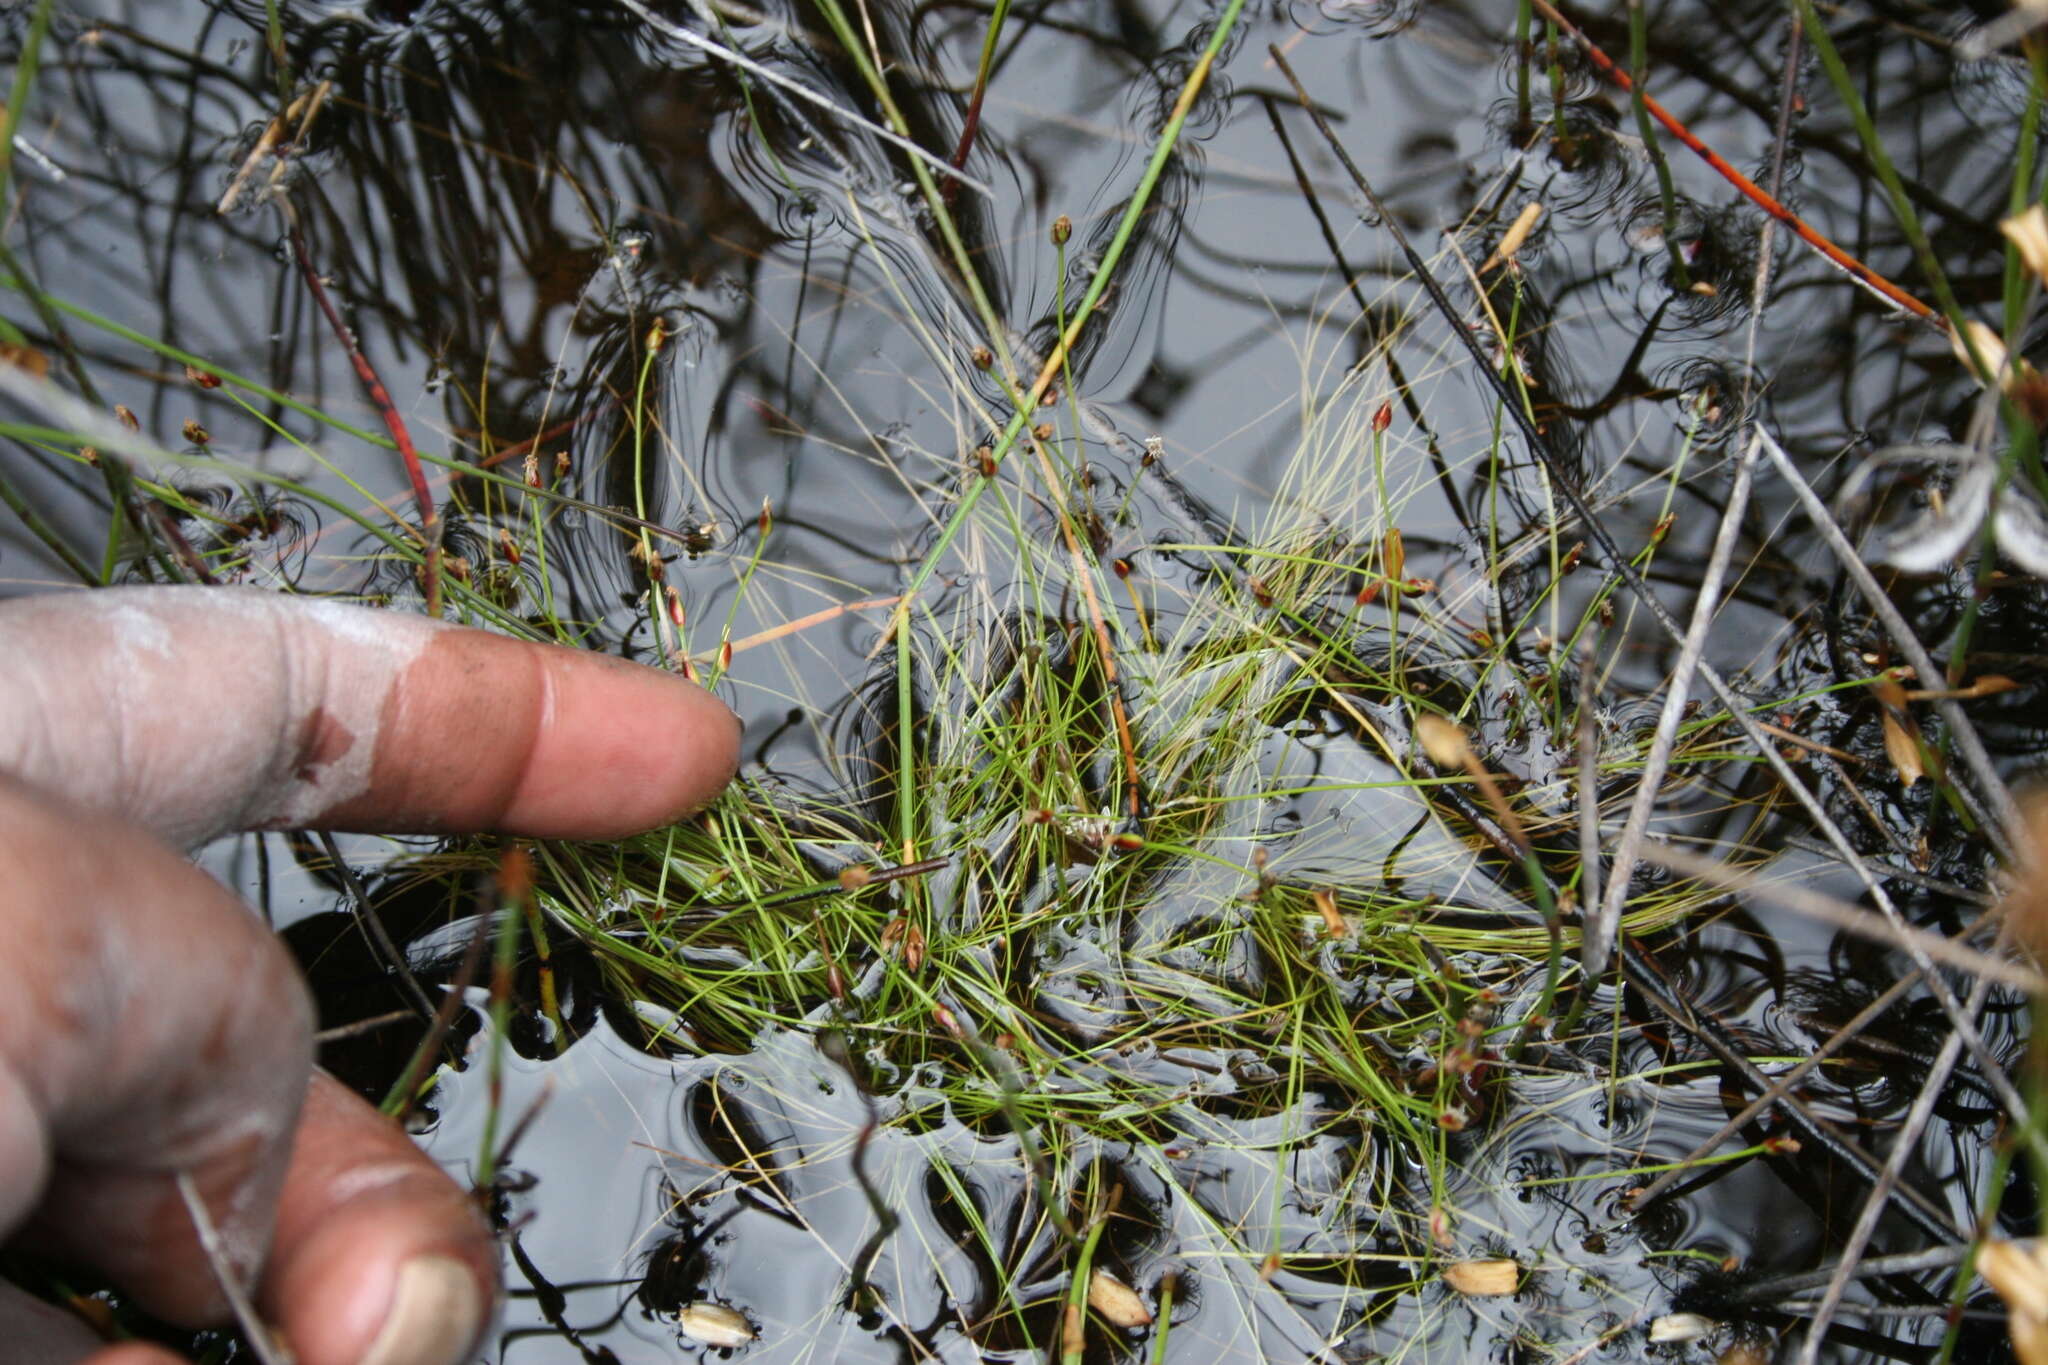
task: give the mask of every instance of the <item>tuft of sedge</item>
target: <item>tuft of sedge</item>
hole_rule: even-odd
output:
[[[200,388],[210,390],[219,388],[223,382],[219,376],[197,366],[188,364],[183,368],[186,380]]]
[[[1050,239],[1055,246],[1063,246],[1070,240],[1073,228],[1072,220],[1067,214],[1061,214],[1053,222],[1050,229]]]
[[[1154,1321],[1153,1315],[1136,1292],[1105,1270],[1096,1267],[1091,1273],[1087,1294],[1088,1306],[1113,1325],[1125,1329],[1148,1326]]]
[[[857,891],[871,883],[874,874],[872,868],[863,864],[853,864],[839,870],[837,879],[841,890],[849,893]]]
[[[1444,1267],[1442,1277],[1453,1290],[1469,1297],[1494,1297],[1514,1294],[1520,1279],[1520,1266],[1511,1259],[1488,1259],[1457,1262]]]

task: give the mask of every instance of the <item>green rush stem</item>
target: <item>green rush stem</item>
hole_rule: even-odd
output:
[[[39,0],[17,62],[17,67],[6,105],[6,124],[0,131],[0,222],[6,222],[11,216],[8,211],[12,187],[13,138],[20,133],[22,121],[39,67],[42,48],[49,28],[53,7],[52,0]]]
[[[1093,1257],[1108,1219],[1108,1210],[1097,1207],[1092,1210],[1088,1227],[1077,1256],[1062,1324],[1061,1365],[1081,1365],[1085,1347],[1085,1323]],[[1096,1167],[1091,1167],[1089,1193],[1092,1206],[1096,1201]]]
[[[1177,1285],[1177,1275],[1170,1270],[1161,1278],[1158,1289],[1159,1307],[1155,1319],[1155,1327],[1152,1357],[1152,1365],[1165,1365],[1173,1304],[1174,1291]]]
[[[665,665],[671,651],[662,648],[666,588],[665,574],[657,574],[656,559],[647,529],[646,489],[644,463],[645,431],[645,397],[653,365],[665,336],[665,326],[658,318],[648,331],[646,351],[637,377],[631,421],[633,429],[633,470],[635,514],[641,524],[638,534],[641,557],[641,573],[646,584],[649,624],[659,659]],[[684,630],[676,629],[676,652],[687,659]]]
[[[487,1104],[480,1135],[475,1180],[476,1189],[489,1189],[495,1177],[497,1135],[503,1108],[503,1072],[513,984],[523,920],[523,907],[516,904],[505,906],[494,939],[490,995],[490,1016],[493,1034],[487,1062]],[[530,887],[523,899],[530,901],[532,896]]]
[[[282,107],[287,109],[291,103],[291,77],[288,67],[286,46],[280,5],[277,0],[266,0],[267,39]]]
[[[1548,950],[1543,988],[1534,1007],[1524,1018],[1523,1024],[1507,1054],[1508,1065],[1516,1063],[1534,1032],[1550,1016],[1562,974],[1563,950],[1562,926],[1555,899],[1542,866],[1533,850],[1520,849],[1520,860],[1541,916],[1548,938]],[[1581,995],[1590,993],[1582,988]]]
[[[1531,65],[1533,52],[1531,42],[1532,8],[1528,0],[1518,0],[1515,33],[1517,60],[1516,86],[1517,136],[1521,137],[1531,128],[1532,114],[1531,83]]]
[[[2044,52],[2037,44],[2029,43],[2029,86],[2016,141],[2013,178],[2008,200],[2007,215],[2019,215],[2034,200],[2033,181],[2042,103]],[[2009,241],[2005,244],[2004,309],[2004,335],[2013,336],[2021,323],[2027,290],[2026,271],[2016,246]]]
[[[1568,165],[1573,158],[1568,134],[1563,77],[1560,54],[1560,34],[1555,23],[1546,23],[1547,66],[1552,95],[1553,139],[1556,155]]]
[[[1979,375],[1995,383],[1995,373],[1963,327],[1964,316],[1908,195],[1881,141],[1871,115],[1811,0],[1792,0],[1837,95],[1853,121],[1865,153],[1884,188],[1897,222],[1934,292],[1939,309],[1967,348]]]
[[[76,577],[87,586],[98,586],[100,577],[61,536],[55,528],[47,523],[4,475],[0,475],[0,498],[16,515],[27,529]]]
[[[907,614],[899,614],[895,619],[897,718],[897,748],[899,783],[897,804],[900,860],[907,863],[916,859],[917,799],[916,769],[917,755],[914,708],[914,673],[911,646],[912,622]]]
[[[1690,290],[1691,280],[1684,258],[1683,248],[1677,237],[1677,210],[1675,190],[1668,162],[1656,134],[1645,100],[1647,61],[1646,22],[1642,0],[1628,0],[1630,35],[1631,98],[1640,137],[1650,157],[1658,183],[1663,216],[1663,233],[1672,268],[1675,287],[1678,291]]]

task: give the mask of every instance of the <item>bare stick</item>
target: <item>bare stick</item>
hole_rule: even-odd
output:
[[[1971,972],[1979,977],[2036,995],[2048,990],[2048,979],[2026,966],[1974,950],[1952,938],[1891,921],[1842,900],[1794,884],[1771,880],[1676,847],[1665,846],[1646,850],[1643,859],[1707,883],[1750,894],[1778,906],[1865,938]]]
[[[182,1170],[175,1175],[175,1185],[188,1213],[204,1254],[246,1340],[262,1365],[293,1365],[293,1355],[277,1342],[260,1316],[227,1251],[219,1231],[189,1173]]]
[[[1917,970],[1904,976],[1863,1008],[1807,1058],[1776,1080],[1675,1165],[1628,1199],[1628,1208],[1637,1211],[1656,1201],[1676,1183],[1694,1173],[1690,1168],[1713,1152],[1721,1144],[1793,1090],[1810,1073],[1856,1037],[1868,1025],[1917,986],[1922,978]]]

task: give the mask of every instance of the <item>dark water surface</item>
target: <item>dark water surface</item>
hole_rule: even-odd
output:
[[[320,270],[424,449],[520,474],[535,436],[539,477],[595,509],[632,508],[678,535],[665,576],[702,644],[904,591],[986,434],[968,410],[1001,394],[962,360],[979,335],[899,154],[608,3],[289,3],[281,6],[293,88],[333,82],[304,148],[214,211],[281,99],[259,0],[60,4],[18,151],[7,243],[68,316],[83,366],[164,445],[196,418],[216,451],[351,507],[411,515],[396,459],[274,400],[234,406],[93,318],[125,326],[372,432],[379,424],[293,266],[279,204],[289,202]],[[1208,562],[1159,548],[1261,523],[1365,458],[1373,407],[1331,405],[1368,338],[1407,318],[1393,353],[1426,425],[1401,406],[1382,508],[1458,634],[1509,628],[1529,643],[1516,669],[1460,665],[1492,761],[1538,791],[1571,764],[1571,735],[1518,721],[1519,682],[1602,588],[1590,571],[1544,600],[1556,495],[1353,188],[1299,109],[1267,47],[1277,45],[1475,323],[1478,303],[1440,229],[1478,266],[1525,202],[1547,210],[1521,256],[1520,349],[1537,411],[1630,553],[1664,536],[1645,572],[1683,617],[1720,516],[1743,388],[1760,217],[1699,161],[1667,141],[1696,293],[1672,289],[1655,179],[1627,103],[1565,48],[1555,85],[1538,42],[1528,127],[1520,124],[1514,4],[1333,0],[1246,9],[1075,363],[1105,554],[1136,561],[1134,580],[1198,585]],[[1179,1277],[1166,1358],[1177,1362],[1691,1360],[1793,1350],[1801,1311],[1729,1306],[1726,1288],[1831,1263],[1867,1187],[1819,1150],[1728,1160],[1638,1216],[1622,1207],[1630,1171],[1682,1158],[1753,1093],[1641,999],[1604,989],[1583,1040],[1521,1070],[1432,1170],[1316,1084],[1274,1087],[1270,1059],[1147,1041],[1102,1051],[1097,1072],[1043,1082],[1176,1090],[1169,1137],[1151,1145],[1083,1138],[1068,1160],[1125,1188],[1102,1258],[1155,1307],[1163,1276]],[[806,1028],[766,1028],[739,1053],[686,1046],[690,1011],[607,996],[588,957],[561,954],[574,1043],[559,1060],[538,1021],[516,1030],[505,1112],[540,1106],[499,1186],[512,1298],[489,1359],[521,1364],[724,1357],[678,1325],[689,1304],[735,1308],[759,1336],[729,1357],[781,1362],[1046,1360],[1069,1270],[1010,1128],[954,1112],[943,1076],[879,1063],[863,1093]],[[1217,12],[1205,4],[1064,0],[1012,10],[1003,34],[959,215],[982,285],[1023,350],[1040,354],[1087,281]],[[1895,782],[1861,679],[1880,636],[1782,486],[1766,474],[1735,551],[1739,578],[1707,653],[1787,724],[1859,761],[1868,819],[1832,770],[1813,778],[1870,857],[1981,888],[1991,862],[1938,796]],[[1957,59],[1971,7],[1877,2],[1827,17],[1966,313],[1996,322],[2025,73],[2016,58]],[[1755,409],[1825,492],[1877,446],[1961,436],[1978,389],[1942,337],[1891,312],[1780,235],[1772,298],[1754,328]],[[1744,902],[1649,938],[1673,990],[1771,1073],[1810,1053],[1900,973],[1903,959]],[[1249,803],[1241,840],[1301,833],[1274,862],[1283,880],[1400,883],[1411,896],[1512,916],[1525,896],[1407,788]],[[846,703],[889,668],[876,608],[848,610],[737,654],[719,689],[746,717],[753,777],[810,793],[847,788]],[[632,540],[593,512],[554,507],[545,564],[497,548],[527,513],[472,477],[447,489],[450,548],[513,609],[578,621],[592,646],[657,659]],[[1730,163],[1768,179],[1788,21],[1776,3],[1650,5],[1651,89]],[[278,836],[214,850],[213,862],[289,929],[335,1025],[400,1005],[321,857]],[[245,581],[415,602],[415,575],[354,524],[302,495],[264,504],[231,480],[174,475],[237,520]],[[1798,211],[1878,269],[1925,292],[1849,119],[1808,54],[1784,177]],[[1855,898],[1858,888],[1751,763],[1698,760],[1671,785],[1658,829],[1772,853],[1769,871]],[[869,5],[917,142],[943,156],[955,142],[990,12],[987,4]],[[1803,1091],[1809,1104],[1883,1152],[1947,1026],[1916,994]],[[1073,1037],[1121,1007],[1117,954],[1183,928],[1204,872],[1194,863],[1114,937],[1036,937],[1034,1009]],[[1972,666],[2021,684],[1971,713],[2015,775],[2040,754],[2047,597],[2015,578],[1985,592]],[[1929,1204],[1970,1224],[1991,1201],[1999,1110],[1960,1072],[1908,1175]],[[1860,1283],[1823,1359],[1934,1360],[1953,1277],[1939,1269]],[[721,11],[725,42],[871,118],[881,111],[802,5]],[[1603,652],[1602,727],[1641,744],[1674,654],[1623,595]],[[1397,776],[1357,728],[1275,725],[1269,770],[1335,786]],[[423,971],[447,973],[475,908],[390,875],[387,914]],[[433,1152],[469,1174],[489,1107],[481,1067],[449,1068],[420,1125]],[[10,449],[0,461],[83,544],[104,530],[104,498],[80,469]],[[1422,1269],[1436,1212],[1442,1261],[1511,1257],[1527,1271],[1515,1296],[1466,1297]],[[332,1048],[328,1064],[380,1095],[419,1036],[400,1028]],[[1903,582],[1896,595],[1930,641],[1946,642],[1970,590],[1961,573]],[[1917,921],[1950,933],[1978,907],[1898,880],[1887,886]],[[57,581],[36,545],[0,527],[4,590]],[[645,391],[663,437],[637,481],[621,405]],[[2029,1029],[2023,1002],[1995,993],[1982,1029],[2015,1058]],[[1089,1361],[1152,1359],[1154,1332],[1095,1327]],[[1718,1324],[1696,1342],[1650,1345],[1649,1322],[1684,1309]],[[1996,1216],[2024,1235],[2036,1201],[2021,1162]],[[1997,1321],[1969,1321],[1956,1360],[2001,1358]],[[1609,52],[1627,53],[1624,7],[1584,15]],[[1456,967],[1526,985],[1527,966],[1472,951]],[[1891,1217],[1872,1250],[1917,1250],[1925,1234]],[[0,42],[18,52],[32,5],[0,8]],[[875,1191],[901,1221],[868,1261]],[[762,504],[773,506],[773,555],[749,575]],[[361,839],[343,847],[373,874],[393,846]],[[486,1042],[482,993],[461,1034],[474,1059]],[[670,332],[648,382],[644,338],[656,317]],[[1064,295],[1050,227],[1072,218]],[[1766,1123],[1723,1145],[1730,1153],[1787,1130]],[[946,591],[980,590],[963,551]],[[0,312],[42,337],[19,293]],[[705,34],[686,4],[653,10]]]

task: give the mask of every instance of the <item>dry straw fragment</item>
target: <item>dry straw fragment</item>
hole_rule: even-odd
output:
[[[687,1305],[679,1314],[678,1325],[683,1335],[694,1341],[710,1346],[729,1349],[747,1345],[755,1339],[756,1334],[746,1318],[734,1310],[716,1303],[701,1301]]]
[[[2045,284],[2048,284],[2048,210],[2038,203],[2030,206],[2025,212],[2002,219],[1998,228],[2017,250],[2023,266]]]
[[[1471,1297],[1511,1296],[1516,1290],[1520,1274],[1519,1264],[1509,1258],[1458,1262],[1445,1266],[1442,1279],[1459,1293]]]
[[[2024,1365],[2048,1365],[2048,1248],[2038,1243],[1998,1239],[1987,1242],[1979,1253],[1977,1267],[1981,1275],[2006,1302],[2010,1315],[2010,1334],[2015,1353]]]
[[[1150,1325],[1153,1321],[1153,1315],[1135,1291],[1104,1270],[1094,1269],[1091,1274],[1088,1289],[1088,1303],[1091,1308],[1112,1324],[1122,1328],[1134,1328]]]

